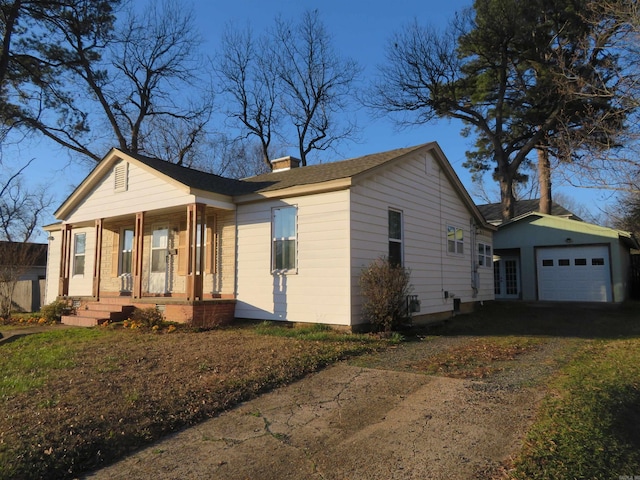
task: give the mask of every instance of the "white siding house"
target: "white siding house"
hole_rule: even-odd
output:
[[[493,299],[493,271],[490,263],[493,227],[486,223],[436,143],[432,143],[299,169],[295,158],[280,159],[273,172],[242,180],[228,179],[159,160],[112,150],[56,212],[59,223],[47,227],[51,237],[48,269],[47,300],[67,299],[82,307],[76,317],[64,319],[69,323],[92,324],[102,321],[91,309],[102,310],[107,303],[123,307],[151,305],[163,308],[168,319],[207,325],[240,318],[353,326],[362,323],[358,280],[361,270],[378,257],[387,256],[411,269],[411,283],[422,308],[413,315],[416,321],[471,308],[476,302]]]

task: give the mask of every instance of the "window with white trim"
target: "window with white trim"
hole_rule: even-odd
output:
[[[73,275],[84,275],[85,267],[86,238],[86,233],[80,233],[78,234],[74,234],[74,254]]]
[[[402,212],[396,210],[388,209],[388,260],[393,265],[403,265],[403,237],[402,233],[403,229],[402,222]]]
[[[454,254],[464,254],[464,237],[463,230],[464,229],[449,225],[447,227],[447,252]]]
[[[120,262],[120,274],[132,274],[132,257],[133,247],[134,233],[134,229],[130,228],[125,228],[121,231]]]
[[[294,271],[297,266],[297,206],[289,206],[287,207],[274,208],[272,211],[272,271],[277,272],[283,272]]]
[[[478,266],[492,267],[493,265],[492,250],[492,246],[482,243],[478,243]]]

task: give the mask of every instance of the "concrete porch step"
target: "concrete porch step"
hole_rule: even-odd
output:
[[[76,315],[65,315],[61,317],[61,323],[64,325],[86,327],[94,327],[107,320],[102,319],[102,321],[96,318],[80,316]]]
[[[105,304],[98,302],[92,302],[83,307],[78,310],[75,315],[68,315],[62,316],[61,323],[67,325],[92,327],[107,322],[116,322],[126,320],[135,308],[131,305]]]

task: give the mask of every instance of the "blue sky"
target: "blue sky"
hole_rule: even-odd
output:
[[[334,45],[337,51],[358,61],[363,68],[364,81],[376,72],[376,66],[384,62],[385,46],[391,34],[415,19],[424,24],[444,25],[455,13],[471,4],[468,0],[433,1],[429,0],[366,1],[362,0],[296,0],[273,1],[241,0],[223,2],[207,0],[192,1],[198,26],[204,39],[204,52],[210,54],[215,51],[223,28],[229,21],[241,26],[249,23],[257,33],[271,25],[278,14],[296,20],[305,9],[318,9],[322,19],[334,39]],[[356,114],[361,131],[359,143],[345,143],[339,149],[339,154],[325,157],[324,161],[341,159],[433,141],[437,141],[465,186],[474,197],[470,176],[462,164],[465,160],[465,153],[474,139],[460,136],[461,123],[445,121],[398,131],[388,119],[374,119],[363,109]],[[34,163],[25,174],[30,185],[49,185],[50,191],[56,198],[51,213],[82,180],[89,173],[91,165],[71,161],[68,153],[48,141],[38,138],[29,138],[18,147],[5,150],[4,159],[6,164],[21,162],[34,158]],[[599,213],[598,208],[610,195],[605,192],[573,188],[558,183],[554,183],[554,191],[572,198],[595,214]],[[487,178],[487,188],[497,192],[497,185]],[[50,215],[45,223],[56,221]],[[473,197],[479,203],[485,202]]]

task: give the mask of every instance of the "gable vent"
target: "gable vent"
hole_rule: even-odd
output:
[[[114,173],[114,192],[122,192],[127,190],[128,186],[128,162],[121,162],[115,166]]]

